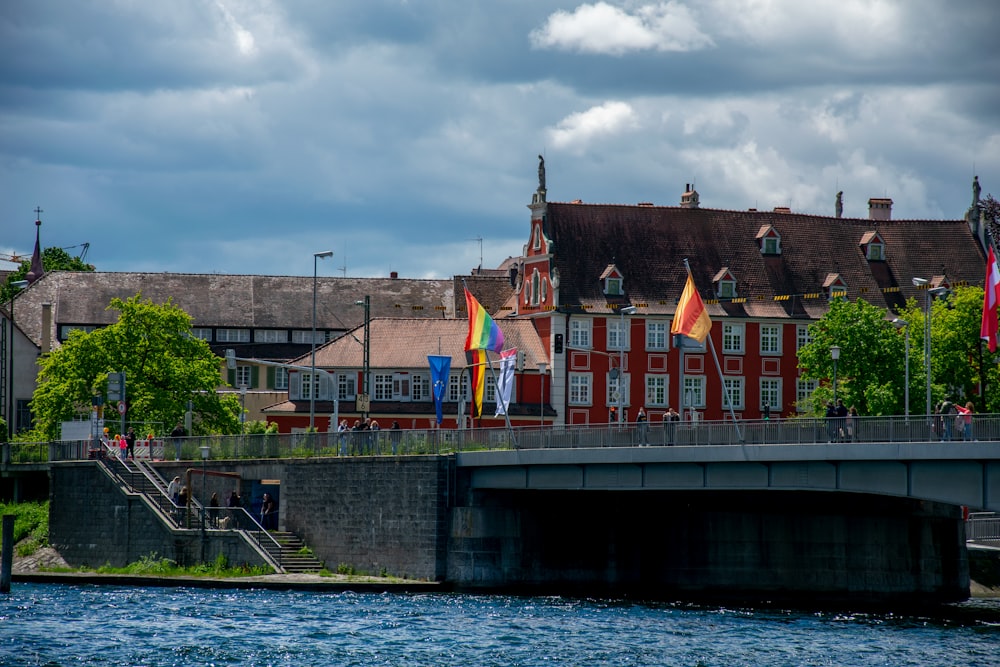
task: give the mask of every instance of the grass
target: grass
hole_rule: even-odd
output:
[[[13,541],[15,545],[16,554],[22,557],[32,555],[41,548],[48,546],[48,522],[49,504],[45,502],[0,503],[0,516],[12,514],[15,516]]]
[[[179,566],[172,560],[159,557],[153,553],[123,567],[112,567],[106,564],[94,570],[80,569],[76,571],[93,571],[99,574],[124,574],[166,577],[202,577],[223,578],[268,575],[273,573],[271,568],[263,566],[252,566],[242,565],[231,567],[224,555],[220,554],[212,563],[199,564],[194,566]]]

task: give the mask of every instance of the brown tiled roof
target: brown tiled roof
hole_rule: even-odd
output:
[[[378,318],[370,322],[370,367],[398,370],[427,369],[427,355],[442,355],[452,357],[452,368],[465,366],[464,345],[469,322],[465,319]],[[316,349],[316,366],[326,369],[363,368],[363,327],[359,327]],[[538,362],[548,361],[542,344],[531,321],[508,319],[497,322],[505,336],[505,349],[516,348],[525,353],[525,368],[536,368]],[[291,363],[304,366],[311,366],[311,355],[304,355]],[[491,359],[496,360],[498,355],[489,354]]]
[[[548,203],[544,228],[555,249],[553,261],[560,277],[559,306],[609,312],[600,277],[610,263],[624,273],[624,288],[629,301],[640,306],[640,313],[673,314],[686,277],[683,260],[688,258],[695,282],[704,300],[715,299],[711,278],[727,266],[737,281],[737,296],[747,301],[709,305],[710,315],[741,317],[820,317],[827,309],[827,300],[810,294],[825,293],[823,284],[829,274],[839,274],[847,284],[848,299],[862,298],[883,308],[923,294],[911,285],[911,278],[945,274],[951,283],[983,284],[986,254],[964,220],[929,221],[923,220],[876,221],[787,213],[598,204]],[[877,229],[886,244],[886,261],[868,262],[860,243],[865,234]],[[781,255],[764,256],[756,239],[763,226],[772,225],[781,237]]]
[[[486,275],[454,276],[454,315],[460,318],[467,315],[463,283],[489,313],[496,317],[515,290],[510,282],[509,274]]]
[[[170,300],[192,316],[194,327],[310,329],[312,324],[313,277],[203,274],[81,272],[50,271],[18,295],[15,307],[17,322],[37,345],[41,342],[41,303],[53,303],[52,342],[56,342],[56,327],[62,324],[103,326],[115,322],[116,313],[106,309],[113,297],[129,298],[140,292],[156,304]],[[452,280],[318,277],[316,281],[317,302],[317,329],[348,330],[363,322],[364,310],[354,302],[370,294],[371,317],[404,316],[418,318],[455,317]]]

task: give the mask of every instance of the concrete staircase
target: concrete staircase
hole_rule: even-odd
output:
[[[295,573],[318,572],[323,569],[324,563],[310,553],[306,554],[300,553],[306,545],[298,536],[291,532],[272,530],[269,533],[280,546],[280,553],[271,553],[272,557],[279,562],[286,573]]]

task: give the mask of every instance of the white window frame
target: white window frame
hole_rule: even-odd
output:
[[[289,369],[282,367],[276,367],[274,377],[274,390],[287,390],[289,387]]]
[[[729,377],[723,376],[723,387],[729,389],[729,399],[732,403],[732,410],[743,410],[745,403],[745,378],[741,376],[737,377]],[[726,398],[724,388],[720,393],[721,404],[724,411],[728,410],[730,405]]]
[[[568,404],[574,406],[591,406],[593,393],[592,389],[593,377],[591,373],[568,373],[568,380],[569,391],[568,396]]]
[[[782,324],[769,324],[759,323],[760,345],[760,354],[772,356],[781,354]]]
[[[776,236],[764,236],[764,242],[761,246],[760,251],[766,255],[781,255],[781,239]]]
[[[808,324],[798,324],[796,327],[796,353],[811,342],[813,339]]]
[[[315,391],[316,398],[319,398],[320,373],[312,373],[308,371],[304,371],[300,373],[301,377],[300,390],[300,399],[305,400],[310,399],[313,394],[311,392]]]
[[[460,380],[464,380],[464,376],[460,374],[450,374],[448,379],[447,398],[448,402],[457,402],[465,399],[469,397],[469,393],[467,389],[468,383],[463,381],[460,384]]]
[[[684,375],[684,381],[683,394],[681,398],[682,406],[686,409],[704,409],[706,404],[705,401],[705,395],[706,379],[704,375]],[[690,396],[690,403],[686,400]]]
[[[722,350],[724,354],[743,354],[745,349],[745,324],[741,323],[728,323],[724,322],[722,328]]]
[[[580,318],[575,318],[570,320],[570,325],[569,329],[570,341],[569,346],[573,348],[583,348],[588,349],[592,347],[592,336],[593,320]]]
[[[310,343],[321,344],[327,342],[327,332],[323,330],[316,330],[314,340],[312,330],[292,330],[292,343],[299,344],[312,344]]]
[[[670,339],[669,328],[669,323],[665,321],[650,320],[645,320],[646,334],[646,349],[651,350],[664,351],[669,350],[669,343]]]
[[[629,351],[628,343],[630,338],[630,328],[631,320],[625,318],[609,316],[606,320],[607,326],[607,351]]]
[[[252,368],[250,365],[240,364],[236,366],[234,373],[234,386],[238,388],[244,386],[249,389],[252,388]]]
[[[619,373],[617,379],[612,379],[610,372],[606,376],[606,385],[607,389],[606,396],[606,405],[610,407],[615,406],[629,407],[631,405],[629,399],[630,373]],[[613,396],[620,386],[624,394],[621,401]]]
[[[867,251],[867,259],[870,261],[885,261],[884,243],[873,242],[868,244]]]
[[[732,280],[720,280],[718,283],[718,297],[722,299],[735,298],[737,297],[736,286],[736,281]]]
[[[780,412],[781,406],[782,385],[781,378],[760,378],[760,397],[761,408],[767,406],[776,411]]]
[[[288,330],[280,329],[255,329],[253,334],[254,342],[261,343],[288,343]]]
[[[354,400],[357,395],[357,375],[352,372],[336,373],[337,391],[338,400]]]
[[[213,330],[209,327],[193,327],[191,331],[191,336],[194,338],[211,342],[212,340]]]
[[[383,401],[393,400],[393,381],[394,377],[392,373],[373,373],[372,382],[372,400]]]
[[[431,389],[430,378],[428,374],[420,373],[412,373],[410,380],[410,395],[411,401],[425,402],[433,398]]]
[[[619,277],[609,277],[605,279],[605,294],[608,296],[621,296],[623,293],[623,279]]]
[[[236,343],[249,343],[251,339],[250,333],[250,329],[246,328],[220,328],[216,330],[216,342],[223,343],[223,342]]]
[[[797,378],[796,383],[796,410],[799,412],[809,412],[811,405],[811,398],[813,393],[819,386],[818,380],[814,379],[807,380],[802,378]]]
[[[669,406],[669,376],[665,374],[650,374],[645,376],[645,405],[651,407],[665,407]]]

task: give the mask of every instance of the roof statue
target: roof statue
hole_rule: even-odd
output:
[[[972,207],[974,208],[978,208],[980,200],[981,191],[981,187],[978,180],[978,175],[975,175],[973,181],[972,188],[973,192]]]
[[[836,196],[835,211],[836,218],[841,218],[843,211],[843,191],[838,191]]]
[[[539,179],[538,191],[542,192],[546,190],[546,185],[545,164],[544,157],[541,155],[538,156],[539,161],[538,172],[538,181]]]

